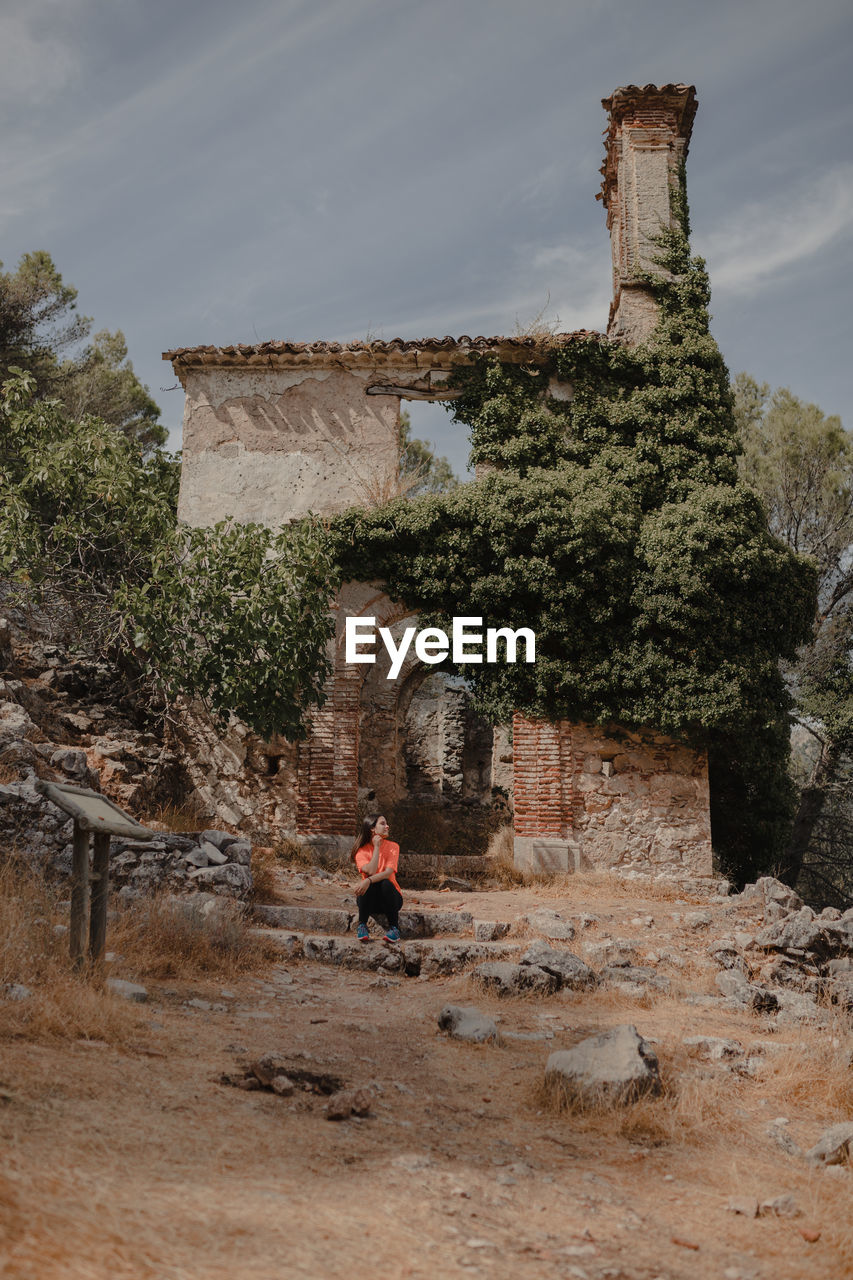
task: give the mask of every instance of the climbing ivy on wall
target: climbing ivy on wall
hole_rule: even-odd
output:
[[[649,342],[633,348],[597,339],[544,343],[535,363],[515,366],[484,357],[455,376],[454,418],[471,426],[473,460],[495,470],[453,492],[368,510],[352,509],[334,522],[337,556],[344,577],[383,580],[391,596],[419,609],[424,623],[449,628],[453,615],[483,616],[485,626],[531,627],[537,635],[536,664],[467,665],[464,670],[486,715],[505,722],[515,708],[535,716],[652,727],[710,751],[714,841],[724,867],[742,878],[772,863],[790,811],[786,776],[788,696],[778,666],[808,636],[816,586],[814,569],[770,536],[760,500],[737,476],[738,442],[727,370],[708,326],[709,284],[702,259],[691,258],[683,180],[672,189],[676,226],[660,234],[657,273],[648,279],[659,305],[659,321]],[[552,379],[573,384],[572,400],[556,399],[548,392]]]

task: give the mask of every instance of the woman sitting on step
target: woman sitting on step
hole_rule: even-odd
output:
[[[355,891],[357,900],[359,920],[357,935],[360,941],[369,941],[368,919],[382,914],[387,920],[388,926],[383,938],[389,942],[399,942],[398,917],[403,900],[396,878],[399,858],[399,845],[387,839],[390,826],[383,815],[364,817],[361,833],[352,850],[351,857],[362,877]]]

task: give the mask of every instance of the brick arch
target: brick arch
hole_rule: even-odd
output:
[[[386,807],[406,797],[406,768],[404,756],[406,715],[413,695],[435,669],[422,663],[413,654],[408,654],[396,680],[390,682],[384,678],[390,664],[387,654],[382,654],[383,661],[365,669],[369,672],[361,685],[359,737],[359,784],[363,787],[369,785],[377,792]]]
[[[415,611],[400,603],[392,601],[379,583],[345,583],[335,603],[336,632],[332,650],[333,672],[328,684],[326,704],[311,715],[308,739],[300,746],[297,770],[297,829],[300,834],[344,838],[354,835],[357,817],[361,697],[365,682],[388,660],[384,648],[377,650],[377,664],[347,664],[345,660],[345,622],[347,617],[376,617],[376,626],[393,627],[404,621],[417,618]],[[409,654],[399,679],[404,680],[418,660]]]

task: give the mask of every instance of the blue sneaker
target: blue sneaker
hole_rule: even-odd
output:
[[[400,933],[397,927],[391,927],[384,933],[384,940],[388,942],[396,943],[400,941]]]
[[[364,942],[369,941],[370,935],[368,925],[360,923],[357,928],[357,937],[359,941]]]

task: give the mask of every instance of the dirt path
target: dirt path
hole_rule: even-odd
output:
[[[483,917],[512,918],[535,905],[596,916],[573,950],[602,935],[629,937],[673,954],[671,993],[635,998],[605,990],[503,1001],[477,990],[466,975],[428,981],[342,971],[301,962],[273,966],[261,977],[223,984],[149,983],[150,1003],[140,1006],[134,1040],[122,1044],[11,1041],[2,1045],[0,1124],[0,1275],[18,1280],[231,1280],[376,1274],[392,1277],[571,1277],[575,1280],[674,1280],[691,1276],[719,1280],[816,1280],[853,1274],[850,1171],[831,1176],[783,1153],[767,1136],[768,1122],[784,1116],[801,1145],[809,1145],[828,1124],[851,1118],[826,1105],[826,1090],[809,1089],[808,1073],[835,1032],[793,1027],[772,1031],[755,1015],[686,1003],[685,993],[713,989],[706,942],[682,923],[692,904],[637,897],[582,887],[471,896],[416,895],[441,906],[459,904]],[[596,1031],[628,1021],[657,1043],[668,1097],[620,1112],[574,1118],[545,1108],[539,1092],[546,1056]],[[371,1115],[333,1124],[324,1116],[325,1098],[302,1092],[286,1098],[224,1086],[221,1077],[270,1049],[374,1091]],[[750,1077],[690,1059],[682,1038],[699,1033],[774,1043],[764,1071]],[[498,1047],[465,1045],[438,1034],[436,1018],[444,1003],[475,1004],[517,1036]],[[765,1198],[793,1190],[802,1216],[749,1219],[726,1211],[734,1194]],[[340,904],[341,888],[316,885],[309,900],[318,905]],[[804,1064],[800,1080],[787,1065],[792,1055]],[[733,927],[719,906],[719,929]]]

